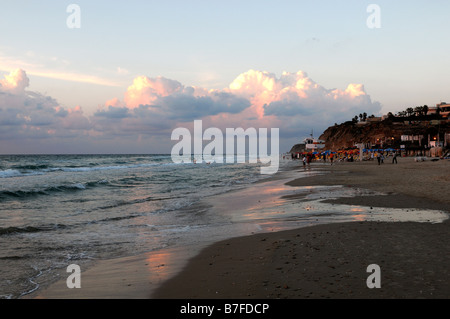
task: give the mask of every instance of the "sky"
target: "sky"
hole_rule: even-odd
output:
[[[68,1],[56,0],[34,1],[8,1],[0,0],[0,154],[129,153],[169,153],[176,142],[171,140],[171,132],[178,127],[192,128],[194,120],[203,120],[203,127],[232,128],[279,128],[281,152],[285,152],[313,131],[316,138],[329,126],[346,121],[363,112],[377,116],[425,104],[432,106],[443,101],[450,101],[449,22],[450,2],[445,0],[423,1],[330,0],[314,1],[217,0],[151,1]]]

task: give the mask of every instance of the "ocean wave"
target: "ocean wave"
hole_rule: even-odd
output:
[[[51,166],[44,164],[38,164],[34,165],[28,164],[30,165],[15,165],[11,166],[12,169],[21,170],[40,170],[49,168]]]
[[[125,201],[119,201],[113,204],[104,206],[98,207],[98,209],[103,210],[108,209],[115,208],[127,205],[131,205],[143,203],[147,202],[156,201],[173,200],[180,197],[145,197],[147,198],[142,198]]]
[[[43,171],[50,172],[58,171],[69,172],[82,172],[112,170],[126,169],[135,168],[141,168],[159,166],[165,164],[157,163],[148,163],[144,164],[136,164],[122,165],[100,166],[96,166],[92,167],[84,166],[73,167],[69,166],[59,167],[55,167],[46,169]]]
[[[19,198],[30,197],[40,195],[48,195],[45,190],[6,190],[0,192],[0,199],[13,198]]]
[[[0,260],[22,260],[26,258],[30,258],[29,257],[28,255],[27,257],[14,255],[12,256],[8,256],[0,257]]]
[[[166,162],[162,159],[156,159],[150,163],[128,164],[123,161],[116,161],[117,165],[102,165],[98,163],[91,163],[83,165],[68,165],[56,166],[44,164],[35,164],[13,165],[6,168],[2,166],[0,173],[0,178],[18,177],[36,175],[41,175],[59,171],[66,172],[81,172],[102,171],[126,169],[139,168],[151,167],[169,165],[175,164],[176,163]]]
[[[18,177],[36,175],[42,175],[45,173],[37,171],[35,172],[23,172],[17,169],[10,169],[12,168],[0,171],[0,178],[5,178]]]
[[[62,229],[67,228],[67,226],[63,224],[50,224],[52,225],[31,226],[27,226],[19,227],[15,226],[5,227],[4,228],[0,227],[0,236],[5,235],[17,233],[33,233],[46,231],[50,231],[58,229]]]
[[[37,196],[50,195],[55,193],[70,192],[82,191],[96,186],[108,184],[108,180],[102,180],[98,181],[94,181],[82,183],[77,183],[62,185],[49,186],[45,186],[41,189],[15,190],[6,190],[0,191],[0,200],[24,198],[36,197]]]
[[[141,214],[132,214],[130,215],[122,216],[112,217],[101,219],[96,222],[105,222],[118,221],[132,219],[144,216]]]
[[[165,158],[154,158],[151,163],[128,164],[124,164],[127,162],[121,161],[116,161],[115,163],[120,165],[102,165],[98,163],[91,163],[83,165],[73,165],[55,166],[44,164],[38,164],[34,165],[30,164],[22,165],[13,165],[6,169],[0,170],[0,178],[20,177],[36,175],[41,175],[56,172],[70,172],[74,173],[116,170],[141,168],[162,167],[170,168],[175,167],[196,167],[202,165],[206,165],[206,163],[198,163],[195,165],[192,163],[175,163]]]

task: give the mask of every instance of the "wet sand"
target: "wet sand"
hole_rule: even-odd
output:
[[[163,298],[167,299],[206,298],[437,298],[450,298],[450,260],[449,223],[383,222],[353,222],[326,224],[282,231],[275,227],[253,235],[223,240],[211,245],[154,252],[138,256],[101,261],[96,265],[82,273],[82,289],[67,289],[64,280],[25,298]],[[247,204],[254,212],[270,201],[276,202],[280,199],[291,202],[293,207],[305,200],[304,194],[297,194],[296,190],[306,186],[341,185],[350,188],[360,188],[372,191],[382,192],[387,195],[366,195],[363,191],[361,196],[324,199],[331,205],[360,205],[366,207],[385,207],[413,209],[419,208],[447,211],[450,206],[449,185],[449,161],[427,162],[416,163],[411,159],[402,158],[397,165],[386,163],[380,166],[373,162],[338,163],[332,166],[328,164],[314,164],[313,168],[326,174],[295,179],[295,170],[304,171],[300,165],[292,171],[292,178],[280,181],[283,185],[264,183],[278,191],[260,193],[261,202],[253,197],[258,191],[249,189],[240,199],[259,203],[253,207]],[[365,281],[370,274],[366,271],[369,264],[378,264],[381,269],[381,289],[369,289]],[[219,210],[221,205],[227,208],[227,201],[237,194],[213,198]],[[229,207],[240,206],[237,201],[230,203]]]
[[[450,160],[415,162],[413,158],[400,158],[397,164],[392,164],[388,158],[383,165],[377,165],[375,161],[359,162],[338,162],[331,166],[319,166],[330,173],[313,177],[293,180],[287,185],[296,186],[335,185],[343,185],[347,187],[358,187],[397,196],[393,199],[389,196],[379,197],[374,201],[368,202],[374,198],[360,197],[333,201],[336,203],[343,203],[369,205],[375,205],[387,207],[408,207],[438,209],[450,207]]]
[[[199,255],[191,261],[184,271],[163,285],[153,298],[221,298],[225,299],[244,298],[340,298],[450,298],[450,289],[449,224],[351,222],[341,224],[321,225],[269,234],[258,234],[248,237],[223,241],[207,248]],[[372,264],[380,265],[381,274],[380,278],[381,288],[368,289],[366,282],[368,276],[367,267]]]
[[[392,222],[354,222],[320,225],[273,233],[265,233],[222,241],[207,248],[191,261],[181,273],[168,281],[154,294],[153,298],[359,298],[450,298],[450,224],[447,220],[442,223]],[[387,162],[379,166],[373,162],[338,163],[328,167],[324,165],[316,167],[330,172],[328,174],[308,177],[288,182],[289,186],[342,185],[349,187],[359,187],[383,192],[388,195],[365,196],[325,200],[330,203],[384,207],[436,209],[448,212],[450,201],[450,161],[416,163],[410,158],[402,158],[397,165]],[[371,274],[366,270],[371,263],[380,266],[381,288],[368,288],[366,281]]]

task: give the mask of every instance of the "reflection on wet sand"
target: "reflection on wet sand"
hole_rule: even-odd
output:
[[[431,222],[436,223],[441,222],[448,218],[447,214],[437,210],[373,207],[358,205],[351,205],[337,204],[324,202],[339,198],[351,198],[361,196],[382,196],[386,194],[369,190],[338,185],[328,186],[298,186],[294,187],[284,184],[293,177],[285,179],[279,179],[258,184],[253,187],[236,192],[232,192],[215,197],[211,203],[214,213],[221,214],[228,217],[234,223],[256,223],[261,231],[273,231],[289,229],[321,223],[356,221],[400,221]]]

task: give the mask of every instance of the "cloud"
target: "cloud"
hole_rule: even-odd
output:
[[[90,122],[83,114],[80,106],[67,110],[61,107],[56,100],[48,96],[45,96],[39,93],[25,90],[29,84],[29,79],[25,71],[21,69],[18,69],[13,71],[0,80],[0,122],[2,129],[2,133],[0,139],[13,139],[18,140],[26,138],[30,139],[45,138],[56,136],[63,137],[61,136],[75,135],[74,132],[80,132],[90,128]]]
[[[51,71],[43,70],[34,70],[28,73],[37,76],[55,79],[67,81],[78,82],[106,86],[115,87],[119,87],[120,84],[111,80],[102,78],[95,75],[70,72]]]
[[[129,71],[127,69],[119,67],[117,67],[117,73],[120,75],[128,75],[129,73]]]
[[[272,117],[274,122],[297,123],[297,127],[317,125],[321,129],[335,122],[348,120],[355,115],[363,112],[372,113],[378,113],[382,106],[377,102],[373,102],[362,84],[350,84],[344,89],[328,89],[313,81],[305,72],[301,71],[294,73],[285,72],[279,77],[272,73],[250,70],[236,77],[229,87],[231,93],[248,98],[251,102],[254,114],[260,120],[266,117]]]
[[[113,119],[117,119],[124,118],[132,116],[131,115],[128,108],[124,107],[116,107],[109,105],[107,109],[105,110],[98,110],[94,115],[94,116],[99,117],[101,117]]]
[[[20,69],[13,70],[9,75],[5,75],[5,78],[2,80],[0,80],[0,90],[5,92],[7,91],[11,93],[18,93],[22,92],[26,89],[25,88],[29,86],[29,80],[24,71]]]
[[[230,85],[230,91],[236,95],[245,96],[250,99],[260,115],[269,115],[284,116],[303,115],[317,113],[326,110],[332,112],[338,112],[345,111],[354,107],[363,109],[364,108],[377,109],[380,105],[372,103],[370,98],[364,90],[364,86],[360,84],[349,84],[345,90],[333,89],[327,89],[312,80],[305,72],[301,71],[294,73],[285,72],[278,78],[272,73],[251,70],[238,76]]]
[[[95,145],[105,152],[107,144],[115,153],[134,144],[137,153],[141,140],[153,141],[159,145],[166,145],[166,150],[152,150],[160,153],[170,151],[172,129],[179,127],[190,127],[194,119],[203,119],[203,127],[234,128],[280,128],[280,138],[289,138],[288,144],[301,139],[311,131],[320,132],[336,122],[349,120],[359,113],[378,114],[381,108],[380,104],[371,100],[362,84],[350,84],[344,89],[328,89],[317,83],[301,71],[295,73],[283,72],[279,77],[272,73],[255,70],[250,70],[239,75],[226,88],[213,90],[200,87],[186,86],[175,80],[162,77],[150,78],[146,76],[137,76],[124,92],[123,100],[115,97],[107,101],[91,116],[84,115],[82,107],[64,108],[52,97],[28,90],[29,80],[25,71],[18,68],[0,80],[0,143],[11,146],[11,141],[30,145],[29,140],[38,140],[45,145],[63,145],[67,142],[68,148],[59,152],[69,151],[70,147],[78,145],[78,149],[82,149],[85,144],[95,150]]]
[[[48,59],[42,59],[38,62],[28,62],[33,54],[28,54],[25,60],[19,58],[6,56],[0,52],[0,70],[9,71],[12,69],[20,69],[24,67],[26,68],[28,74],[48,78],[74,82],[78,82],[113,87],[119,87],[120,85],[118,82],[96,75],[70,71],[66,71],[66,67],[69,63],[68,61],[59,59],[55,57]],[[119,75],[124,75],[125,69],[118,68]],[[57,66],[53,66],[53,64],[58,61]]]
[[[167,79],[161,76],[153,79],[149,78],[145,76],[139,76],[134,79],[133,84],[129,86],[125,94],[125,102],[128,108],[135,108],[141,105],[151,104],[155,101],[161,97],[165,97],[180,91],[184,88],[178,81]]]
[[[249,101],[243,98],[237,97],[230,93],[224,92],[214,91],[202,96],[196,96],[191,92],[182,91],[184,92],[166,96],[158,99],[151,107],[151,109],[160,114],[164,115],[169,119],[184,121],[190,121],[207,116],[216,115],[220,113],[239,113],[250,105]]]
[[[214,115],[221,113],[238,113],[251,105],[247,98],[239,97],[228,91],[220,90],[209,90],[182,85],[180,82],[162,77],[152,78],[144,76],[140,76],[135,78],[133,82],[124,94],[124,103],[117,98],[113,98],[105,103],[106,109],[100,110],[94,115],[105,117],[131,117],[148,112],[155,116],[161,117],[169,120],[190,121],[207,116]]]

